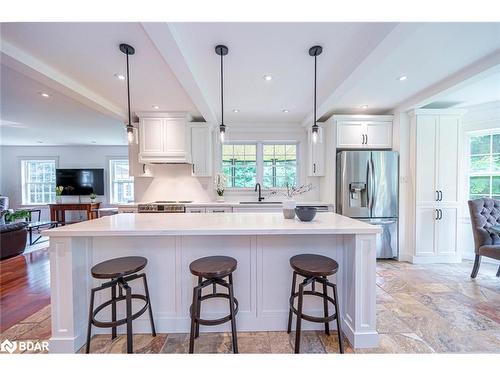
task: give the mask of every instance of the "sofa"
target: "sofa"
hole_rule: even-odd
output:
[[[490,198],[480,198],[475,200],[469,200],[468,203],[470,214],[475,246],[475,260],[471,276],[471,278],[475,278],[479,270],[482,256],[500,260],[500,233],[497,229],[500,224],[500,201]],[[500,265],[499,267],[496,276],[500,277]]]
[[[27,241],[27,222],[14,222],[16,223],[0,224],[0,259],[5,259],[13,256],[18,255],[23,253],[25,249]]]

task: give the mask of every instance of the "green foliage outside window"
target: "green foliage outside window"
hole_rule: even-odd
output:
[[[500,199],[500,134],[487,134],[489,135],[474,136],[470,138],[470,160],[469,195],[470,199],[474,199],[482,197],[492,197],[496,199]]]

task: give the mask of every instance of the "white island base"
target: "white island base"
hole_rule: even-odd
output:
[[[338,274],[329,278],[338,285],[342,327],[344,334],[354,348],[377,347],[375,282],[376,278],[376,236],[381,228],[331,213],[319,213],[311,223],[283,219],[282,214],[268,213],[229,213],[220,214],[121,214],[45,231],[50,238],[52,333],[50,348],[51,353],[76,352],[85,344],[88,317],[90,289],[104,281],[92,279],[90,272],[92,266],[104,260],[123,256],[138,255],[148,258],[148,264],[144,271],[147,276],[157,333],[188,333],[190,328],[189,307],[197,280],[189,271],[189,263],[200,257],[215,255],[228,255],[238,260],[238,267],[234,274],[235,296],[239,302],[237,331],[286,331],[292,274],[289,258],[300,253],[321,254],[335,259],[339,264]],[[228,313],[227,300],[208,300],[202,304],[202,318],[220,318]],[[323,316],[322,301],[310,296],[304,298],[304,313]],[[150,327],[147,312],[133,322],[133,333],[150,333]],[[231,331],[227,323],[219,326],[200,326],[201,331]],[[95,307],[110,297],[109,290],[96,295]],[[131,281],[133,293],[144,293],[141,280]],[[303,322],[302,329],[323,329],[322,324]],[[98,315],[101,320],[109,319],[111,311],[105,310]],[[93,333],[110,333],[110,329],[93,328]],[[124,316],[124,306],[119,305],[118,316]],[[117,332],[126,331],[123,325]],[[141,308],[139,301],[134,309]],[[336,328],[334,321],[331,330]]]

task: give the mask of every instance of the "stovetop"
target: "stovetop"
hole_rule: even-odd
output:
[[[138,204],[138,212],[141,213],[182,213],[186,211],[185,204],[193,201],[156,201],[151,203],[143,204]]]

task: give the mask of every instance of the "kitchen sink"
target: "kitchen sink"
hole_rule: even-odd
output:
[[[278,204],[282,204],[282,202],[276,201],[243,201],[238,203],[243,204],[273,204],[277,205]]]

